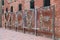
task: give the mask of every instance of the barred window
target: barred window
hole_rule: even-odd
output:
[[[34,9],[34,0],[31,0],[30,3],[30,8],[33,9]]]
[[[23,10],[22,9],[22,4],[19,4],[19,11]]]
[[[50,6],[50,0],[44,0],[44,6]]]
[[[2,5],[4,5],[4,0],[2,0]]]
[[[11,6],[11,12],[13,12],[13,6]]]

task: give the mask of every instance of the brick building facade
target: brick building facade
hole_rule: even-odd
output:
[[[16,12],[18,11],[19,7],[18,7],[20,3],[22,6],[23,11],[25,9],[30,9],[30,1],[32,0],[24,0],[26,1],[22,0],[4,0],[4,7],[3,5],[4,12],[6,12],[6,8],[9,12],[11,10],[11,6],[13,6],[13,11]],[[56,13],[57,11],[59,15],[60,11],[59,13],[60,5],[60,0],[50,0],[50,5],[55,5],[56,9]],[[39,8],[43,6],[44,6],[44,0],[34,0],[34,4],[35,8]]]
[[[12,10],[13,8],[13,12],[15,12],[19,11],[19,3],[20,5],[21,3],[21,7],[20,7],[22,10],[26,10],[30,9],[30,1],[32,0],[24,0],[26,1],[22,0],[4,0],[4,4],[2,8],[6,14],[6,11],[11,12],[11,7],[13,7]],[[59,22],[60,18],[59,20],[60,17],[57,15],[60,15],[60,0],[50,0],[50,5],[55,5],[55,12],[56,16],[55,14],[56,18],[57,16],[56,21],[57,25],[59,25],[60,20]],[[34,0],[34,6],[35,8],[39,8],[43,6],[44,6],[44,0]]]
[[[28,9],[39,8],[44,6],[55,5],[55,26],[56,26],[57,30],[60,30],[59,28],[60,28],[60,16],[59,16],[60,14],[59,13],[60,13],[60,0],[48,0],[46,1],[46,0],[32,0],[32,4],[30,3],[31,2],[31,0],[25,0],[25,1],[24,0],[4,0],[4,5],[2,6],[2,9],[4,10],[4,13],[6,13],[6,12],[16,12],[21,10],[28,10]],[[2,25],[4,25],[4,22],[5,20],[4,20],[4,17],[2,18],[4,21],[2,21],[3,23]],[[60,33],[60,31],[58,33]],[[34,5],[32,6],[32,5]]]
[[[22,4],[22,9],[30,9],[30,1],[32,0],[24,0],[26,1],[22,0],[4,0],[5,4],[4,2],[4,10],[5,12],[7,7],[9,12],[12,5],[13,7],[13,11],[15,11],[13,12],[18,11],[19,7],[18,8],[19,4]],[[44,0],[34,0],[34,4],[35,8],[39,8],[43,6],[44,6]],[[55,0],[49,0],[51,5],[55,4]]]

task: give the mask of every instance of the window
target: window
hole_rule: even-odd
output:
[[[31,0],[30,3],[30,8],[33,9],[34,9],[34,0]]]
[[[11,6],[11,12],[13,12],[13,6]]]
[[[2,5],[4,5],[4,0],[2,0]]]
[[[44,0],[44,6],[50,6],[50,0]]]
[[[22,9],[22,4],[19,4],[19,11],[23,10]]]
[[[6,12],[8,12],[8,8],[6,8]]]

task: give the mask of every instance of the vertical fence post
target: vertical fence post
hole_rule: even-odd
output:
[[[35,34],[37,37],[37,9],[35,7]]]
[[[25,34],[25,28],[24,30],[25,25],[25,21],[26,13],[25,12],[27,11],[23,10],[23,17],[22,15],[23,21],[23,31]]]
[[[42,19],[43,19],[42,9],[44,8],[40,8],[40,23],[41,21],[40,26],[40,32],[42,29],[43,23]]]
[[[55,40],[55,5],[51,6],[53,7],[52,10],[52,17],[53,15],[52,20],[52,29],[53,35],[52,36],[53,40]]]
[[[16,13],[16,19],[15,24],[16,22],[15,26],[17,32],[18,22],[17,24],[18,20],[18,13]]]
[[[24,32],[24,11],[22,11],[23,14],[22,15],[23,27],[23,34]]]
[[[5,19],[6,19],[6,13],[4,13]],[[6,21],[5,22],[5,30],[6,28]]]
[[[11,29],[11,19],[12,13],[10,13],[10,17],[9,24],[8,28]]]

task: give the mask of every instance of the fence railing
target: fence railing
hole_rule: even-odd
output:
[[[15,13],[14,12],[10,13],[12,12],[6,13],[4,13],[5,17],[5,21],[6,19],[5,24],[5,28],[16,29],[17,30],[21,30],[25,33],[26,32],[33,32],[33,34],[40,35],[45,34],[46,36],[53,37],[54,40],[55,40],[55,36],[58,37],[57,33],[55,31],[55,7],[53,6],[49,6],[47,7],[43,7],[35,9],[31,9],[22,11],[19,11]],[[60,36],[59,35],[59,37],[60,37]]]

